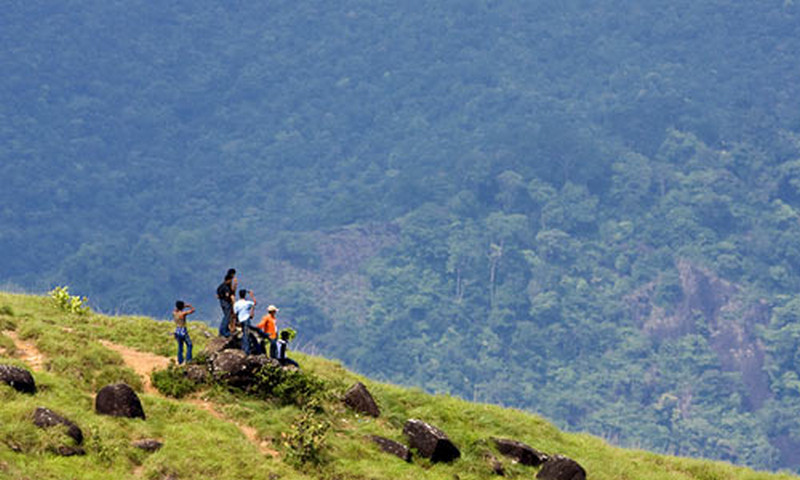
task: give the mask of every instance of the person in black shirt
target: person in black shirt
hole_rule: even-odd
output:
[[[219,327],[219,335],[223,337],[228,337],[231,335],[230,324],[233,317],[232,307],[235,297],[233,287],[235,272],[233,273],[229,270],[225,277],[224,281],[218,287],[216,292],[223,313],[223,317]]]
[[[294,360],[286,356],[287,352],[287,348],[290,337],[290,333],[284,330],[280,332],[280,340],[277,341],[277,359],[281,366],[291,365],[299,369],[299,364]]]

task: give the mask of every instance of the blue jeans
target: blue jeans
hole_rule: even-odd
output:
[[[223,312],[223,317],[219,327],[219,335],[223,337],[228,337],[232,334],[229,329],[229,323],[231,318],[233,314],[232,309],[232,304],[225,302],[227,303],[220,302],[221,307]]]
[[[242,330],[242,339],[241,341],[242,349],[246,355],[250,355],[250,320],[245,321],[240,323]]]
[[[182,364],[184,360],[183,356],[184,344],[186,345],[186,362],[191,361],[192,357],[192,348],[193,346],[187,330],[183,327],[180,327],[175,330],[174,336],[178,343],[178,352],[177,356],[178,360],[178,364]]]

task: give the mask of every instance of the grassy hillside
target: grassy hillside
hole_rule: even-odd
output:
[[[330,426],[324,440],[317,440],[320,452],[317,462],[300,463],[286,442],[308,410],[301,405],[285,405],[275,399],[261,399],[215,386],[180,400],[166,397],[152,390],[143,391],[143,381],[120,354],[104,345],[122,345],[151,355],[170,356],[175,354],[170,324],[141,317],[110,317],[91,313],[83,316],[60,311],[50,299],[1,293],[0,298],[0,363],[33,368],[24,361],[34,349],[41,354],[41,368],[32,370],[39,390],[34,395],[20,393],[2,383],[0,387],[0,478],[16,479],[197,478],[232,479],[296,478],[475,479],[493,476],[484,456],[491,449],[489,436],[514,438],[546,452],[565,454],[584,466],[592,479],[785,479],[797,477],[756,472],[718,462],[672,457],[613,447],[590,435],[562,433],[540,417],[522,412],[373,382],[345,370],[339,363],[294,352],[306,375],[320,379],[325,385],[322,407],[312,419]],[[417,456],[410,464],[382,452],[364,437],[373,433],[403,442],[402,427],[408,418],[419,418],[443,429],[462,451],[462,458],[450,464],[433,464]],[[146,421],[95,415],[92,395],[103,385],[123,379],[138,390],[147,416]],[[51,452],[66,438],[58,429],[39,429],[31,423],[31,414],[38,405],[47,407],[73,420],[84,430],[86,456],[62,457]],[[353,381],[363,381],[377,399],[383,414],[378,420],[358,415],[343,407],[337,398]],[[493,452],[502,460],[509,478],[532,478],[536,469],[515,464]],[[162,449],[149,454],[130,445],[132,440],[155,437],[165,443]],[[198,353],[207,341],[205,325],[193,324],[189,327]]]

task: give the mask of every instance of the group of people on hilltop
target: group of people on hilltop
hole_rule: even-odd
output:
[[[286,356],[288,343],[292,335],[287,331],[282,331],[278,336],[276,315],[279,310],[275,305],[269,305],[265,314],[257,325],[252,325],[255,316],[257,301],[252,291],[244,289],[238,289],[238,282],[235,269],[231,268],[227,272],[222,283],[218,286],[216,293],[223,315],[219,328],[219,336],[224,337],[230,337],[239,326],[242,334],[241,347],[245,354],[258,353],[268,353],[269,357],[278,360],[281,365],[292,365],[299,368],[298,363]],[[183,350],[186,346],[186,363],[192,360],[192,343],[186,326],[186,317],[195,312],[193,305],[177,300],[173,312],[173,317],[176,327],[174,336],[178,343],[178,364],[182,364],[184,360]],[[253,352],[254,345],[251,345],[251,338],[260,337],[261,343],[257,339],[255,347],[263,351]],[[236,292],[240,298],[236,300]],[[265,348],[267,342],[269,346]]]

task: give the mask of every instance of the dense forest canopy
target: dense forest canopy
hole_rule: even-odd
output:
[[[796,81],[800,52],[800,7],[791,1],[614,1],[508,2],[499,0],[376,2],[153,2],[88,1],[12,2],[4,8],[0,40],[0,281],[11,288],[41,291],[66,283],[101,310],[145,313],[164,317],[177,297],[190,300],[211,323],[219,319],[213,291],[227,267],[236,266],[244,284],[281,309],[282,318],[299,329],[299,342],[374,377],[538,412],[571,429],[592,431],[616,443],[674,453],[713,457],[762,468],[800,468],[800,295],[800,87]]]

